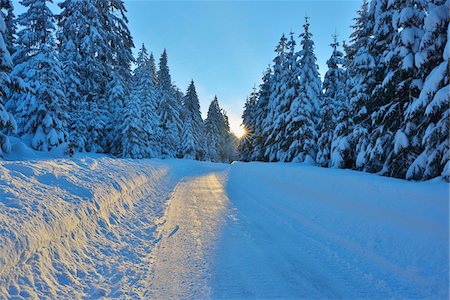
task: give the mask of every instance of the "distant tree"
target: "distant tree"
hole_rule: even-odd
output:
[[[239,142],[239,146],[238,150],[240,154],[239,159],[243,161],[250,161],[253,154],[253,148],[255,136],[257,105],[258,98],[259,96],[255,86],[253,90],[247,99],[244,107],[244,111],[242,117],[242,126],[244,127],[245,133],[241,138]]]
[[[193,79],[187,89],[187,90],[183,100],[183,104],[185,109],[184,123],[190,123],[191,128],[193,137],[194,149],[194,155],[191,157],[201,161],[205,158],[206,154],[205,133],[204,122],[201,115],[200,108],[199,100],[197,94],[195,86]],[[186,134],[185,133],[183,128],[182,135]],[[182,147],[184,147],[183,143],[182,141]]]

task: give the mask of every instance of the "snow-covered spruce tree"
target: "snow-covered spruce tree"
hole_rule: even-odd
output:
[[[316,143],[318,134],[316,130],[317,122],[317,115],[318,107],[322,100],[322,83],[319,75],[317,61],[314,51],[314,43],[312,39],[312,35],[309,30],[309,18],[305,16],[304,33],[300,34],[302,49],[298,54],[300,58],[299,63],[299,88],[298,95],[292,102],[289,113],[287,117],[290,120],[285,133],[286,138],[292,140],[292,142],[286,154],[287,161],[303,162],[304,161],[314,161],[316,156]]]
[[[103,9],[103,2],[91,0],[66,0],[58,3],[62,10],[58,17],[58,23],[59,29],[58,33],[59,47],[65,80],[68,87],[68,100],[70,104],[71,124],[71,141],[79,151],[103,152],[102,142],[104,137],[106,123],[109,116],[105,102],[105,92],[108,81],[110,56],[113,52],[109,49],[108,34],[108,28],[104,23],[100,13]]]
[[[181,156],[184,158],[190,159],[194,159],[196,158],[196,154],[195,139],[193,131],[192,120],[188,118],[187,117],[183,123],[181,142]]]
[[[352,162],[352,167],[362,170],[367,164],[366,149],[368,144],[371,127],[371,120],[368,108],[371,107],[371,94],[375,84],[375,69],[376,63],[371,51],[373,42],[372,35],[373,19],[372,21],[369,15],[368,1],[363,1],[361,8],[358,12],[358,17],[355,18],[355,25],[351,27],[354,30],[350,36],[350,44],[345,47],[346,56],[345,61],[347,77],[345,91],[350,102],[346,119],[348,131],[344,127],[340,134],[334,137],[337,139],[347,139],[349,143],[349,149],[343,149],[341,153],[345,153],[348,160]]]
[[[207,147],[207,156],[208,160],[213,161],[219,161],[220,148],[221,138],[220,134],[224,127],[223,120],[223,116],[220,108],[218,102],[217,96],[216,95],[209,107],[206,120],[205,118],[206,141]]]
[[[373,115],[374,133],[377,138],[372,144],[382,148],[381,152],[376,147],[373,155],[374,159],[373,170],[378,171],[379,165],[383,164],[380,174],[384,175],[404,178],[408,168],[416,156],[414,149],[419,145],[419,141],[410,138],[416,131],[416,122],[405,122],[404,113],[412,102],[418,97],[423,82],[418,75],[418,70],[414,62],[416,54],[419,50],[420,41],[423,33],[423,21],[426,13],[425,9],[426,1],[415,1],[405,0],[386,5],[389,13],[397,13],[392,15],[392,24],[394,32],[391,42],[383,54],[382,60],[385,67],[383,80],[375,89],[374,99],[379,100],[382,105]]]
[[[247,99],[244,106],[244,110],[242,116],[242,126],[244,127],[245,133],[241,138],[239,142],[238,150],[239,154],[239,160],[244,161],[250,161],[253,153],[253,148],[255,135],[256,107],[259,96],[255,86],[253,90]]]
[[[343,62],[343,54],[338,49],[339,44],[337,40],[337,35],[334,35],[331,46],[333,50],[331,57],[327,61],[328,70],[325,75],[323,85],[325,90],[323,102],[320,108],[319,117],[320,117],[319,128],[320,135],[317,144],[317,151],[316,162],[320,165],[326,167],[344,167],[344,158],[341,152],[341,148],[349,148],[345,145],[341,145],[347,141],[337,138],[333,140],[334,132],[338,137],[342,130],[341,127],[346,126],[344,122],[347,115],[344,110],[345,108],[345,97],[344,93],[345,79],[345,72],[342,68]]]
[[[12,8],[12,4],[10,0],[1,0],[0,3],[0,158],[5,153],[12,151],[7,133],[16,131],[16,123],[12,114],[5,109],[6,100],[10,93],[11,84],[10,74],[13,66],[8,44],[11,40],[8,41],[8,27],[6,21],[7,15],[5,15],[5,11],[11,12]]]
[[[10,55],[14,54],[16,50],[16,42],[17,26],[16,17],[14,13],[14,8],[13,4],[11,0],[2,0],[2,7],[1,9],[3,14],[5,25],[4,40]]]
[[[120,137],[120,148],[117,152],[117,155],[123,158],[128,158],[139,159],[148,157],[148,148],[146,140],[147,133],[144,123],[143,125],[142,111],[141,109],[142,105],[140,97],[137,90],[133,90],[122,110],[123,114],[123,120],[119,127]]]
[[[35,150],[47,151],[65,142],[68,136],[67,119],[67,103],[65,97],[63,77],[61,69],[61,64],[57,56],[53,34],[55,28],[53,24],[54,16],[46,4],[50,1],[40,0],[22,0],[22,5],[28,10],[18,17],[18,24],[23,28],[19,31],[17,40],[18,48],[14,56],[16,64],[13,73],[22,78],[29,87],[25,92],[14,94],[13,99],[16,104],[16,116],[19,126],[19,135],[28,135],[31,140],[31,145]]]
[[[158,80],[157,69],[155,59],[153,54],[152,52],[150,53],[149,62],[150,68],[153,80],[154,87],[158,85]]]
[[[393,41],[395,31],[393,19],[397,16],[397,12],[392,5],[393,1],[383,0],[372,1],[369,13],[374,22],[373,33],[373,40],[370,44],[370,51],[376,62],[375,73],[375,85],[368,103],[367,109],[371,119],[371,125],[370,135],[365,155],[366,164],[363,168],[370,172],[378,172],[385,173],[384,164],[387,158],[395,132],[388,129],[390,127],[388,123],[395,122],[394,118],[399,118],[399,116],[394,114],[390,107],[389,103],[395,92],[392,85],[387,84],[394,74],[389,70],[390,46]]]
[[[69,139],[71,146],[75,151],[82,152],[86,149],[87,144],[88,128],[86,125],[86,114],[88,106],[85,100],[81,93],[82,88],[80,86],[82,83],[82,79],[78,67],[81,63],[80,61],[81,57],[72,39],[60,44],[60,58],[62,65],[62,71],[64,75],[64,82],[66,90],[66,98],[68,103],[69,127]]]
[[[158,98],[159,100],[157,112],[160,120],[161,136],[160,144],[161,144],[162,157],[174,157],[178,154],[180,147],[180,135],[182,128],[182,106],[179,100],[175,96],[175,90],[172,84],[167,59],[167,54],[165,49],[160,58],[158,73]]]
[[[125,99],[129,96],[130,92],[131,72],[130,66],[134,59],[132,52],[134,45],[133,40],[127,25],[128,21],[125,15],[126,11],[123,0],[101,0],[96,2],[99,7],[99,18],[107,33],[107,39],[109,54],[107,58],[109,76],[104,99],[104,107],[108,110],[108,114],[105,137],[102,144],[104,151],[108,152],[115,153],[119,146],[120,142],[118,127],[119,126]]]
[[[236,159],[237,159],[237,150],[238,140],[237,138],[230,130],[229,120],[225,110],[221,109],[223,110],[221,110],[225,126],[223,127],[225,128],[224,133],[224,140],[222,144],[222,147],[220,161],[227,163],[230,163]]]
[[[326,90],[325,97],[329,97],[333,99],[335,112],[335,127],[333,131],[333,136],[331,146],[331,158],[329,166],[337,168],[352,167],[352,157],[349,145],[349,137],[345,135],[348,133],[350,125],[349,119],[349,102],[345,93],[346,77],[346,73],[343,67],[344,63],[343,53],[337,49],[339,46],[336,35],[334,42],[331,46],[333,47],[333,52],[332,56],[328,62],[329,70],[325,76],[327,83],[324,82],[324,86]]]
[[[277,161],[291,161],[293,158],[292,153],[289,149],[290,145],[295,141],[295,137],[289,134],[290,126],[294,116],[290,112],[291,106],[294,101],[299,95],[299,76],[300,69],[298,59],[298,54],[295,50],[296,43],[294,39],[294,33],[290,32],[290,38],[287,44],[287,50],[282,79],[283,84],[278,95],[275,111],[276,118],[274,120],[272,128],[272,133],[274,137],[274,150],[277,152],[275,156]]]
[[[141,137],[146,145],[146,153],[147,157],[158,157],[161,149],[159,143],[161,136],[159,124],[159,118],[156,112],[156,106],[157,96],[156,87],[154,84],[154,80],[151,65],[147,51],[143,43],[143,45],[139,51],[133,76],[133,87],[135,95],[139,99],[139,103],[141,107],[142,115],[141,116],[145,134]]]
[[[275,121],[278,117],[277,112],[277,106],[280,101],[280,96],[284,95],[284,89],[286,85],[285,78],[286,73],[284,69],[286,65],[285,61],[286,59],[286,46],[287,40],[284,34],[283,34],[275,50],[277,56],[273,59],[274,64],[273,68],[274,72],[270,81],[270,92],[267,111],[267,115],[263,123],[264,130],[263,135],[267,137],[264,143],[265,152],[264,155],[268,161],[276,161],[277,146],[275,142],[276,135],[278,134],[274,129],[275,125]]]
[[[208,160],[216,162],[231,162],[235,157],[236,138],[230,133],[230,129],[227,114],[220,108],[217,97],[216,95],[209,107],[207,116],[205,123],[207,141],[208,151]]]
[[[252,148],[253,150],[251,155],[250,160],[264,161],[265,146],[264,145],[266,138],[264,131],[264,122],[266,118],[268,113],[268,109],[270,93],[270,82],[272,74],[272,71],[269,65],[269,67],[264,74],[262,79],[262,83],[259,88],[258,95],[259,97],[255,109],[255,125],[253,143]]]
[[[419,95],[408,107],[405,112],[406,124],[414,123],[414,131],[409,141],[413,141],[415,147],[413,151],[418,155],[408,169],[406,175],[407,179],[425,180],[442,175],[448,182],[450,178],[449,147],[448,139],[449,135],[450,103],[449,61],[450,49],[449,36],[450,30],[449,21],[449,1],[437,0],[428,2],[426,17],[424,21],[423,33],[418,52],[415,55],[415,64],[419,71],[420,78],[424,81]]]
[[[190,158],[194,158],[198,160],[203,160],[206,155],[205,130],[204,126],[204,122],[201,115],[199,101],[195,87],[193,79],[187,89],[186,94],[183,100],[183,104],[185,109],[184,119],[184,123],[189,122],[191,123],[194,146],[194,155]],[[185,133],[183,128],[182,133],[184,137]],[[183,141],[181,147],[185,148]]]

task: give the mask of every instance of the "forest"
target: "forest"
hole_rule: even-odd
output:
[[[292,162],[308,162],[324,167],[356,169],[387,176],[417,180],[425,180],[440,176],[450,179],[449,152],[449,84],[448,1],[396,1],[382,0],[364,1],[356,16],[350,39],[341,46],[336,35],[331,40],[331,55],[327,62],[328,70],[322,79],[319,73],[309,18],[305,18],[299,44],[294,33],[281,36],[273,63],[264,74],[259,88],[254,90],[246,101],[242,118],[246,134],[240,141],[231,133],[227,114],[219,105],[217,97],[211,102],[206,119],[202,118],[197,92],[193,80],[184,94],[172,81],[166,49],[161,55],[157,66],[154,55],[141,45],[137,57],[133,57],[134,42],[128,27],[124,2],[120,0],[67,0],[59,2],[60,14],[53,14],[46,0],[24,0],[20,2],[27,10],[16,17],[11,0],[2,0],[0,30],[1,73],[0,124],[1,154],[13,151],[9,137],[14,136],[38,151],[49,151],[62,147],[66,153],[83,152],[105,153],[122,158],[186,158],[219,162],[231,162],[238,158],[243,161]]]
[[[450,45],[448,41],[449,23],[449,1],[403,1],[374,0],[364,2],[357,14],[350,39],[341,49],[336,35],[331,42],[331,55],[327,62],[328,69],[322,82],[318,70],[309,20],[305,17],[304,30],[300,35],[300,50],[297,50],[294,32],[287,36],[283,34],[276,48],[272,66],[264,74],[261,85],[251,93],[246,102],[242,120],[248,134],[240,143],[240,159],[246,161],[310,162],[325,167],[362,170],[387,176],[417,180],[427,180],[441,175],[448,181],[450,177],[449,150],[449,132],[450,102],[449,67]]]
[[[166,51],[162,53],[157,68],[154,56],[142,45],[135,59],[132,52],[134,46],[133,39],[127,25],[126,9],[122,0],[79,1],[69,0],[58,2],[61,12],[56,15],[49,9],[49,0],[23,0],[20,4],[26,8],[26,13],[15,16],[12,0],[1,0],[0,5],[1,12],[0,31],[1,80],[0,85],[0,124],[1,154],[12,151],[9,136],[16,136],[35,150],[47,152],[59,147],[65,149],[68,155],[77,152],[108,153],[120,158],[187,158],[212,161],[231,162],[235,157],[236,138],[231,134],[227,115],[219,105],[217,97],[212,100],[206,119],[202,119],[199,102],[193,80],[184,94],[172,81]]]

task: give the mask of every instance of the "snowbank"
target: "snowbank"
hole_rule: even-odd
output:
[[[137,200],[144,199],[156,191],[167,174],[169,167],[157,161],[147,161],[118,160],[102,156],[84,156],[80,155],[72,159],[59,159],[20,161],[0,161],[0,283],[0,298],[18,296],[39,298],[45,295],[51,298],[58,296],[82,297],[86,293],[93,295],[106,293],[100,289],[96,291],[96,282],[102,282],[102,271],[90,269],[96,260],[108,259],[107,253],[100,253],[95,244],[101,243],[106,250],[109,245],[113,248],[121,242],[110,238],[119,233],[114,228],[127,213],[133,212]],[[160,212],[164,209],[162,203],[167,199],[155,197],[159,200]],[[88,240],[93,241],[91,248],[86,247]],[[158,208],[152,213],[157,214]],[[27,152],[25,147],[22,152]]]

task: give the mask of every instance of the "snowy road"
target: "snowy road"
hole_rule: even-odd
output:
[[[327,169],[295,164],[236,163],[228,165],[179,160],[152,160],[136,161],[118,160],[102,157],[80,157],[72,160],[17,162],[0,163],[0,298],[127,298],[136,299],[271,298],[448,298],[449,272],[449,185],[439,180],[417,183],[346,170]]]
[[[181,298],[202,299],[210,297],[211,292],[208,283],[210,275],[210,256],[222,222],[228,204],[228,200],[225,191],[225,181],[226,175],[223,171],[219,173],[213,172],[206,175],[197,176],[183,179],[176,187],[167,210],[163,218],[164,222],[160,229],[157,246],[152,252],[153,275],[150,281],[150,290],[145,294],[146,298],[160,299],[167,298]]]

